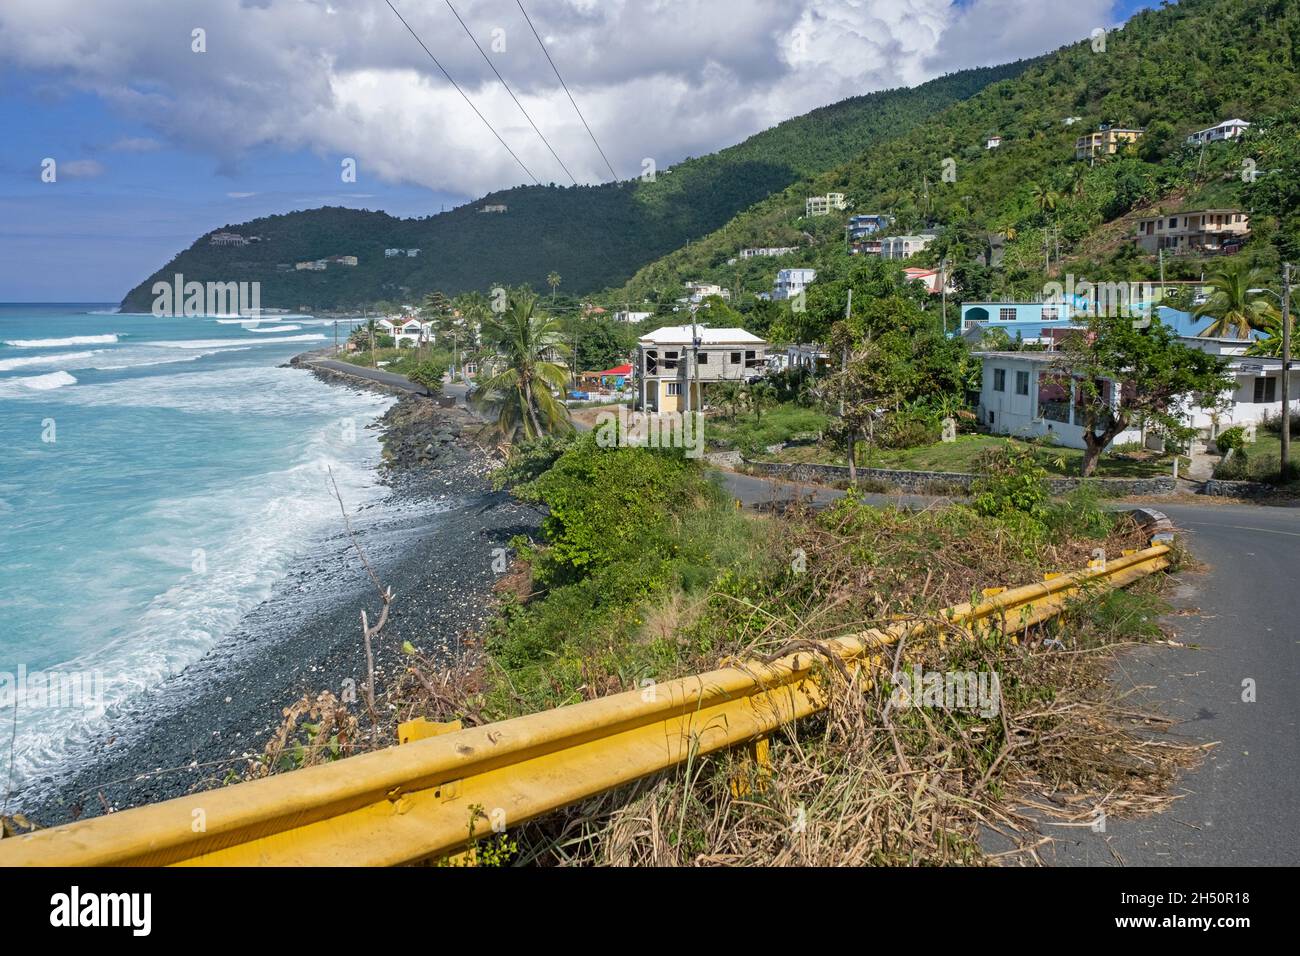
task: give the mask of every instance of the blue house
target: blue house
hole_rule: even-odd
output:
[[[850,217],[848,224],[848,235],[850,240],[857,240],[874,234],[894,224],[894,217],[882,214],[861,214]]]

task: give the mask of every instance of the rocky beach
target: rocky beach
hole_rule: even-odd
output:
[[[382,605],[339,515],[338,532],[318,541],[264,603],[196,663],[109,713],[81,749],[86,755],[68,776],[40,779],[11,797],[9,805],[42,827],[166,799],[218,785],[242,775],[282,721],[282,710],[301,698],[329,691],[342,698],[347,686],[364,687],[368,671],[359,615],[364,608],[373,623]],[[377,689],[404,670],[402,646],[408,642],[426,656],[450,663],[476,651],[475,637],[493,611],[493,587],[503,563],[498,559],[514,535],[534,532],[541,515],[502,492],[492,492],[488,476],[498,462],[479,418],[462,404],[446,406],[434,399],[330,369],[312,368],[310,352],[291,363],[338,387],[384,390],[401,395],[370,428],[379,430],[384,448],[379,472],[389,491],[379,502],[349,513],[355,537],[383,585],[396,592],[387,625],[373,643]],[[364,706],[359,693],[351,708],[360,713]]]

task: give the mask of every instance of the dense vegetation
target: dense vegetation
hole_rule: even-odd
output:
[[[895,232],[940,231],[942,236],[921,258],[929,264],[948,257],[962,295],[970,299],[995,294],[1026,296],[1041,290],[1047,275],[1065,269],[1093,280],[1152,278],[1154,258],[1144,260],[1130,240],[1133,226],[1123,217],[1154,207],[1167,211],[1208,205],[1244,207],[1252,212],[1254,240],[1246,249],[1251,261],[1276,269],[1279,247],[1294,255],[1300,244],[1300,178],[1293,154],[1300,118],[1293,105],[1300,85],[1300,3],[1295,0],[1184,0],[1180,4],[1142,12],[1106,37],[1103,51],[1087,40],[1040,59],[1019,75],[997,83],[834,170],[799,182],[741,214],[712,234],[642,269],[620,293],[624,299],[654,301],[687,279],[711,279],[755,291],[768,288],[776,268],[795,264],[824,268],[846,255],[843,222],[850,213],[891,213],[897,218]],[[1139,143],[1104,162],[1075,161],[1075,139],[1104,123],[1148,130]],[[740,270],[726,264],[740,247],[789,243],[805,230],[819,243],[787,262],[749,261]],[[1233,116],[1255,123],[1245,139],[1196,148],[1185,145],[1185,135]],[[804,199],[829,190],[845,192],[854,207],[849,213],[804,219]],[[1199,276],[1203,262],[1167,262],[1168,278]],[[997,133],[1002,147],[987,150],[986,139]]]
[[[639,267],[717,228],[737,213],[800,178],[824,171],[917,125],[936,112],[994,82],[1021,72],[1026,61],[1002,66],[961,71],[909,89],[882,91],[851,98],[787,121],[720,152],[659,170],[653,182],[638,179],[595,186],[522,186],[494,193],[451,211],[419,219],[398,219],[381,212],[331,207],[272,216],[222,228],[262,239],[246,247],[213,247],[206,235],[125,296],[123,309],[146,312],[152,303],[151,284],[179,272],[192,281],[261,281],[263,306],[296,309],[358,308],[384,299],[413,302],[434,288],[449,293],[526,283],[542,290],[550,273],[558,273],[566,291],[584,293],[621,284]],[[337,255],[357,255],[357,267],[331,265],[323,272],[280,271],[277,266]],[[384,258],[384,248],[420,248],[419,257]],[[485,204],[506,204],[504,214],[479,212]]]

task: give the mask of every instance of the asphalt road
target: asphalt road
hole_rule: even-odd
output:
[[[302,360],[301,365],[312,365],[327,368],[359,378],[377,382],[419,394],[424,394],[424,388],[413,383],[403,375],[384,370],[324,358]],[[442,394],[455,397],[458,404],[466,405],[466,385],[444,382]]]
[[[1199,768],[1182,774],[1174,786],[1181,799],[1167,812],[1133,820],[1107,818],[1104,833],[1085,829],[1045,829],[1057,840],[1043,858],[1059,865],[1295,865],[1300,863],[1300,600],[1300,508],[1191,503],[1157,506],[1173,520],[1204,568],[1177,576],[1170,600],[1176,610],[1164,622],[1180,647],[1150,646],[1124,653],[1114,677],[1120,690],[1133,690],[1132,704],[1180,719],[1172,734],[1190,743],[1216,743]],[[724,486],[745,504],[755,506],[799,496],[821,505],[843,494],[836,490],[723,473]],[[873,504],[924,507],[937,501],[926,496],[865,496]],[[1246,681],[1254,682],[1254,703],[1242,700]]]

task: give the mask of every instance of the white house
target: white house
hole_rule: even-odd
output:
[[[829,368],[830,360],[829,353],[824,346],[816,343],[790,345],[786,349],[786,367],[793,369],[805,369],[814,372],[820,372]]]
[[[387,317],[376,322],[377,329],[393,337],[397,347],[410,346],[416,346],[433,342],[433,322],[422,322],[412,317]]]
[[[1187,137],[1187,144],[1195,146],[1217,141],[1222,141],[1240,137],[1251,124],[1236,117],[1222,122],[1214,126],[1194,132]]]
[[[1062,446],[1084,448],[1084,421],[1078,404],[1079,392],[1077,379],[1053,365],[1061,360],[1059,354],[1040,352],[976,352],[983,360],[983,376],[978,413],[979,420],[993,433],[1025,438],[1053,435]],[[1114,407],[1118,401],[1114,381],[1102,380],[1101,385],[1103,397]],[[1115,437],[1114,444],[1141,441],[1141,432],[1131,427]]]
[[[881,257],[885,259],[906,259],[926,249],[937,237],[934,233],[924,233],[916,235],[889,236],[881,239]]]
[[[1053,434],[1066,447],[1084,448],[1082,419],[1077,408],[1078,390],[1076,379],[1058,366],[1060,352],[977,352],[985,364],[979,407],[979,420],[995,433],[1026,437]],[[1209,339],[1201,337],[1180,337],[1179,342],[1225,358],[1234,385],[1212,404],[1188,395],[1177,407],[1178,413],[1205,438],[1214,438],[1225,429],[1237,425],[1251,425],[1280,414],[1281,359],[1245,355],[1249,342],[1241,339]],[[1300,368],[1292,368],[1290,386],[1294,411],[1300,401]],[[1114,438],[1117,444],[1142,440],[1141,432],[1132,427]],[[1113,405],[1116,398],[1115,383],[1107,379],[1102,389]]]
[[[1000,147],[1003,138],[999,135],[992,135],[986,141],[986,149],[994,149]]]
[[[730,291],[716,284],[697,282],[687,282],[686,287],[688,294],[687,302],[697,305],[710,296],[718,296],[725,300],[730,300]]]
[[[656,413],[683,410],[689,397],[689,409],[700,410],[709,384],[724,381],[742,381],[766,370],[766,342],[748,331],[737,328],[711,328],[698,323],[694,325],[661,327],[640,338],[634,368],[639,405],[642,409]]]
[[[1228,361],[1228,373],[1234,381],[1234,387],[1220,396],[1221,404],[1217,407],[1206,407],[1202,404],[1186,403],[1182,410],[1192,426],[1200,429],[1207,439],[1215,437],[1223,430],[1236,425],[1249,425],[1258,423],[1266,417],[1277,417],[1281,411],[1281,358],[1247,356],[1250,341],[1236,338],[1209,338],[1198,336],[1185,336],[1178,340],[1184,344],[1216,355]],[[1290,376],[1289,390],[1293,414],[1297,411],[1296,404],[1300,399],[1300,369],[1293,360]]]
[[[771,300],[782,301],[792,299],[804,292],[807,286],[815,280],[817,274],[815,269],[807,268],[793,268],[778,271],[771,296]]]
[[[644,321],[652,317],[654,313],[648,312],[625,310],[616,310],[613,315],[614,321],[632,324]]]

